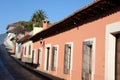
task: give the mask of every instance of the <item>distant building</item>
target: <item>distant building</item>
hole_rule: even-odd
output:
[[[12,53],[14,53],[15,49],[16,41],[17,40],[23,37],[24,37],[24,33],[22,32],[18,32],[17,27],[21,25],[21,22],[15,22],[17,23],[13,23],[9,25],[8,25],[6,29],[7,29],[7,33],[6,31],[7,35],[4,42],[7,49],[10,49],[8,50]]]
[[[6,33],[2,33],[4,34],[0,34],[0,45],[3,44],[4,44],[4,40],[6,36]]]
[[[7,28],[7,34],[6,32],[7,35],[4,41],[4,44],[7,49],[9,49],[10,52],[12,52],[12,50],[15,45],[16,44],[11,41],[15,36],[16,36],[14,32],[11,31],[16,27],[10,26],[8,27]]]
[[[16,46],[16,50],[15,54],[17,58],[22,60],[24,62],[28,63],[32,63],[32,53],[31,55],[32,51],[31,53],[32,49],[32,46],[31,48],[32,44],[32,40],[28,39],[31,37],[43,30],[43,28],[41,27],[36,27],[34,26],[32,31],[28,33],[25,34],[24,37],[21,38],[17,40]],[[29,51],[29,49],[30,49],[30,50]],[[26,54],[23,54],[24,53]]]

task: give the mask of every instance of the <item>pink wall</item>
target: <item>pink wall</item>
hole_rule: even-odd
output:
[[[58,69],[56,73],[54,70],[54,72],[50,70],[48,73],[64,78],[68,80],[70,80],[70,75],[67,75],[63,73],[64,59],[64,45],[68,42],[73,42],[73,66],[71,79],[74,80],[83,80],[81,79],[82,67],[82,44],[84,40],[92,38],[96,38],[96,42],[95,59],[95,74],[94,76],[95,80],[104,80],[105,70],[105,29],[107,24],[109,24],[120,21],[120,11],[116,13],[111,15],[104,18],[102,18],[98,20],[85,24],[65,32],[49,37],[45,39],[44,38],[45,44],[51,44],[52,46],[55,45],[59,45],[59,51]],[[42,71],[43,69],[44,71],[44,60],[45,46],[41,46],[39,42],[40,41],[33,43],[33,48],[36,49],[36,53],[37,51],[37,49],[41,47],[43,48],[42,53],[42,64],[38,69]],[[36,59],[37,61],[37,58]]]

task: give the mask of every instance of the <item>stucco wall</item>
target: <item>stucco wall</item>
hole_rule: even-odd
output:
[[[43,53],[42,58],[42,62],[43,64],[37,69],[44,71],[44,66],[45,46],[47,44],[51,44],[51,46],[55,45],[59,45],[59,49],[58,56],[59,54],[58,61],[58,65],[57,72],[53,71],[51,71],[51,57],[50,60],[50,64],[49,68],[48,73],[64,78],[68,80],[82,80],[81,76],[82,74],[82,53],[83,49],[82,44],[84,41],[84,40],[94,38],[96,39],[95,57],[95,71],[94,80],[104,80],[105,76],[105,33],[106,25],[109,24],[120,21],[120,11],[118,12],[108,16],[91,22],[86,24],[84,24],[68,31],[64,32],[61,33],[44,39],[45,44],[44,46],[41,46],[39,41],[34,43],[33,45],[33,49],[36,49],[36,53],[38,49],[39,48],[43,48],[42,53]],[[71,75],[67,75],[63,73],[64,61],[64,47],[67,42],[73,42],[73,53],[72,60],[73,58],[72,64],[72,68]],[[51,56],[51,51],[50,54]],[[36,59],[37,61],[37,58]]]
[[[23,62],[26,62],[31,63],[32,61],[32,41],[29,41],[25,42],[23,45],[22,43],[22,47],[24,47],[22,59]],[[29,46],[31,46],[30,55],[29,52]],[[25,53],[25,46],[26,48],[26,56]],[[21,48],[21,50],[22,50],[22,49]]]
[[[33,35],[34,35],[43,30],[43,28],[39,27],[34,27],[33,30]]]

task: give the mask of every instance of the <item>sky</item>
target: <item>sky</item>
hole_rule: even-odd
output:
[[[45,13],[47,15],[48,19],[51,23],[57,22],[65,18],[76,11],[86,6],[90,3],[94,1],[95,0],[0,0],[0,34],[6,33],[6,27],[10,24],[20,21],[29,21],[31,18],[34,12],[38,11],[36,10],[40,10],[42,9]]]

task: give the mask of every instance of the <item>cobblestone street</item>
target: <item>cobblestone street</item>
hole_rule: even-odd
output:
[[[50,80],[50,79],[45,77],[41,75],[42,76],[33,73],[29,71],[24,68],[19,64],[14,61],[7,53],[5,48],[3,47],[5,46],[0,46],[0,80]]]

